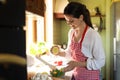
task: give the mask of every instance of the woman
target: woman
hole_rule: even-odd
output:
[[[65,7],[64,12],[64,16],[67,23],[71,28],[68,34],[68,45],[67,49],[63,52],[61,52],[57,55],[64,56],[68,57],[68,56],[72,58],[70,62],[68,62],[68,66],[64,68],[64,72],[67,72],[73,70],[73,73],[72,80],[100,80],[100,71],[103,66],[104,66],[105,62],[105,56],[100,35],[94,30],[91,23],[90,16],[89,12],[85,5],[82,4],[77,2],[71,2]]]

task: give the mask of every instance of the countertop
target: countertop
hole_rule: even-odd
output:
[[[57,56],[51,54],[48,54],[40,56],[40,59],[44,60],[42,61],[38,59],[34,56],[32,55],[28,55],[27,58],[27,64],[28,62],[27,66],[28,76],[29,78],[33,76],[37,73],[47,73],[49,76],[50,74],[51,67],[50,69],[49,65],[45,64],[47,63],[53,66],[54,66],[59,69],[65,67],[66,66],[68,65],[66,65],[69,60],[68,60],[63,57]],[[70,78],[72,74],[71,73],[73,72],[67,72],[66,74],[65,72],[65,77],[66,79],[64,80],[70,80]],[[59,65],[55,63],[59,61],[62,61],[62,63],[63,64]],[[55,78],[52,80],[63,80],[61,79],[55,79]]]

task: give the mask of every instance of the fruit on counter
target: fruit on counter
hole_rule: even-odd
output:
[[[38,48],[37,52],[42,55],[42,54],[46,54],[46,53],[48,50],[46,46],[46,43],[44,42],[40,42],[37,44]]]
[[[43,55],[47,53],[48,53],[49,50],[46,45],[48,45],[44,42],[39,42],[36,44],[31,44],[30,49],[30,53],[34,55],[38,54]]]
[[[59,77],[60,78],[64,76],[64,73],[62,67],[61,69],[57,69],[50,71],[51,76],[54,77]]]
[[[60,47],[56,45],[57,46],[52,46],[52,48],[50,50],[51,53],[55,55],[57,55],[60,51]]]
[[[58,65],[56,66],[61,66],[63,63],[63,61],[59,60],[61,61],[55,61],[54,64]]]

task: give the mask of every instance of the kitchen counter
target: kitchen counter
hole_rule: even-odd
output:
[[[51,54],[45,54],[47,55],[43,55],[39,58],[41,59],[38,59],[34,56],[33,55],[29,55],[29,57],[27,57],[27,64],[28,62],[27,66],[28,76],[28,80],[30,80],[30,77],[33,77],[35,74],[40,73],[47,73],[49,76],[50,74],[51,69],[52,71],[51,66],[54,66],[58,69],[62,68],[68,65],[66,65],[68,61],[68,60],[62,57],[53,55]],[[71,72],[67,72],[66,74],[65,72],[65,80],[70,80]],[[62,61],[62,63],[60,64],[55,63],[59,61]],[[53,80],[61,80],[63,79],[59,79],[53,78]]]

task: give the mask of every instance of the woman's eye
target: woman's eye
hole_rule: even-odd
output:
[[[75,21],[72,20],[66,21],[68,24],[71,24]]]
[[[71,23],[73,23],[73,20],[70,20],[72,21],[68,21]]]

